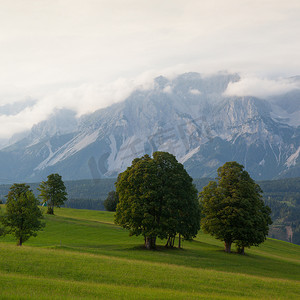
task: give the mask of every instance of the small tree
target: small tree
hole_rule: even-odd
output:
[[[265,240],[268,233],[269,224],[271,224],[270,211],[269,207],[265,206],[263,202],[260,187],[253,181],[248,173],[244,170],[244,167],[236,162],[228,162],[218,169],[218,173],[217,182],[211,181],[203,190],[200,194],[200,201],[202,214],[201,225],[204,232],[208,233],[225,242],[225,252],[231,252],[231,243],[236,243],[240,253],[244,253],[244,247],[257,246]]]
[[[61,176],[60,175],[56,173],[57,174],[51,174],[47,177],[48,179],[47,181],[43,181],[40,185],[38,189],[41,192],[40,195],[41,198],[43,203],[47,203],[47,214],[54,214],[54,207],[59,207],[64,204],[64,203],[67,199],[67,195],[66,188],[63,181]]]
[[[36,236],[38,231],[45,226],[41,221],[43,217],[40,208],[38,207],[39,203],[35,197],[31,190],[29,190],[29,186],[24,184],[15,184],[11,187],[7,196],[6,207],[6,212],[2,218],[2,222],[4,226],[5,232],[3,233],[13,234],[18,240],[18,245],[20,246],[27,240],[32,236]]]
[[[146,155],[133,161],[131,166],[125,171],[119,175],[116,185],[117,192],[119,196],[119,202],[116,209],[115,222],[125,228],[130,230],[130,235],[143,235],[145,240],[145,245],[146,249],[154,249],[156,246],[156,238],[172,240],[172,244],[168,244],[173,246],[175,237],[178,233],[187,238],[191,238],[195,236],[200,226],[200,219],[199,206],[197,198],[197,192],[192,182],[192,179],[185,170],[182,164],[178,163],[174,155],[164,152],[154,152],[152,158]]]
[[[107,211],[116,211],[116,208],[119,201],[118,194],[114,191],[110,191],[112,192],[109,192],[108,196],[104,202],[104,206]]]

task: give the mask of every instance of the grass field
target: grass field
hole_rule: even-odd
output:
[[[129,237],[127,231],[113,224],[113,214],[108,212],[67,209],[55,209],[55,216],[45,216],[46,228],[35,238],[31,238],[21,247],[16,247],[16,241],[10,236],[0,239],[0,299],[7,299],[300,299],[300,246],[270,239],[258,248],[247,249],[245,256],[224,253],[222,243],[207,235],[201,234],[192,242],[185,241],[182,249],[163,249],[164,241],[158,241],[159,246],[157,251],[147,251],[142,248],[143,241],[142,237]]]

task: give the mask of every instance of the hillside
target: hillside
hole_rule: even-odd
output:
[[[222,243],[201,232],[193,242],[184,241],[183,249],[166,250],[163,246],[156,251],[147,251],[142,249],[143,239],[139,237],[129,237],[128,232],[114,225],[112,213],[96,211],[62,209],[55,210],[56,216],[46,216],[46,227],[36,238],[32,238],[20,249],[10,237],[0,238],[0,298],[11,299],[87,299],[95,298],[116,299],[283,299],[297,299],[299,295],[300,263],[300,246],[269,239],[261,247],[248,249],[245,256],[224,253]]]

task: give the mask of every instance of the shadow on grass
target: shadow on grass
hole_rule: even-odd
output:
[[[298,280],[300,276],[299,265],[277,259],[271,257],[267,257],[252,253],[248,253],[241,255],[235,252],[230,253],[225,253],[223,249],[208,250],[206,249],[190,249],[166,248],[162,245],[158,245],[156,250],[148,250],[144,248],[143,244],[127,245],[103,245],[86,246],[58,245],[50,248],[64,251],[77,252],[102,256],[101,255],[135,261],[142,261],[150,263],[163,263],[173,265],[219,271],[223,272],[244,274],[258,276],[276,278],[282,278]]]
[[[185,251],[185,249],[184,248],[172,247],[168,247],[160,245],[157,245],[156,248],[152,249],[146,249],[144,245],[138,245],[125,249],[121,249],[124,250],[129,250],[136,251],[134,250],[140,251],[151,252],[161,252],[178,251]]]

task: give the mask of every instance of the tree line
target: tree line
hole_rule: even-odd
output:
[[[144,245],[146,249],[155,249],[157,238],[166,240],[166,247],[173,247],[177,236],[179,249],[183,238],[190,241],[195,237],[201,227],[203,231],[212,235],[225,242],[225,252],[231,252],[231,244],[236,244],[239,253],[244,253],[245,247],[256,246],[263,242],[268,234],[269,226],[272,222],[270,217],[271,209],[262,201],[262,190],[238,162],[228,162],[218,169],[218,176],[215,181],[210,181],[199,194],[191,177],[171,153],[156,151],[152,158],[148,155],[133,160],[132,165],[119,175],[116,184],[116,191],[110,193],[104,204],[110,210],[116,210],[115,217],[115,223],[129,230],[130,235],[142,235],[144,239]],[[35,236],[45,225],[42,221],[43,217],[39,206],[39,202],[28,185],[24,184],[13,184],[6,198],[6,211],[1,217],[1,234],[14,234],[20,245],[31,236]],[[47,205],[47,214],[54,214],[54,207],[61,207],[67,199],[66,187],[59,174],[50,174],[47,181],[41,182],[38,188],[40,192],[39,198]]]

